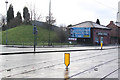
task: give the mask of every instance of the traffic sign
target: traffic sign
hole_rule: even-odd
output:
[[[33,34],[37,34],[37,29],[35,25],[33,28]]]
[[[64,62],[66,66],[67,69],[70,63],[70,54],[69,53],[65,53],[64,56]]]

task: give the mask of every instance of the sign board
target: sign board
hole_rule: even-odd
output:
[[[70,35],[71,33],[70,37],[81,38],[90,38],[91,36],[91,28],[89,27],[74,27],[70,28]]]
[[[100,40],[102,41],[100,43],[104,44],[103,43],[103,38],[102,36]]]
[[[101,33],[103,32],[98,32],[98,36],[99,35],[107,36],[109,34],[105,32]]]
[[[68,40],[75,41],[78,39],[76,38],[68,38]]]
[[[66,66],[67,67],[68,67],[70,63],[70,54],[69,53],[65,53],[64,56],[65,60],[64,58],[64,62]]]

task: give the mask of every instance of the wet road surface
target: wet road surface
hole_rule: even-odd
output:
[[[1,55],[0,58],[0,63],[2,63],[0,66],[0,76],[2,76],[4,78],[41,78],[105,78],[118,78],[118,68],[119,70],[118,63],[118,59],[119,61],[118,54],[118,49],[116,48],[117,49],[101,50],[83,51],[67,52],[68,53],[70,53],[70,63],[69,68],[68,70],[64,69],[66,68],[64,64],[64,53],[66,53],[66,52],[58,52],[48,53],[32,54],[8,55]]]

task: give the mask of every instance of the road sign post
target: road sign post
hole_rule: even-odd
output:
[[[34,53],[35,53],[37,41],[36,43],[37,40],[37,36],[36,38],[37,33],[37,29],[35,24],[33,29],[34,39]]]
[[[69,53],[65,53],[64,56],[64,64],[66,65],[66,69],[68,69],[68,67],[70,64],[70,54]]]

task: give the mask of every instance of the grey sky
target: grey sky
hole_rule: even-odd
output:
[[[116,19],[118,8],[118,1],[120,0],[51,0],[52,2],[52,7],[51,5],[53,15],[56,19],[57,20],[56,24],[59,25],[63,24],[64,25],[75,24],[86,21],[93,21],[95,22],[97,18],[99,18],[102,25],[107,25],[111,20],[116,21]],[[26,6],[30,9],[34,8],[34,4],[35,5],[36,11],[38,15],[42,15],[42,21],[45,21],[45,16],[49,15],[48,14],[49,0],[8,0],[8,5],[13,4],[14,10],[14,15],[16,16],[17,11],[20,11],[22,15],[23,11],[22,13],[23,9],[23,7]],[[7,0],[0,0],[0,14],[5,15],[6,13],[6,6],[5,1]]]

